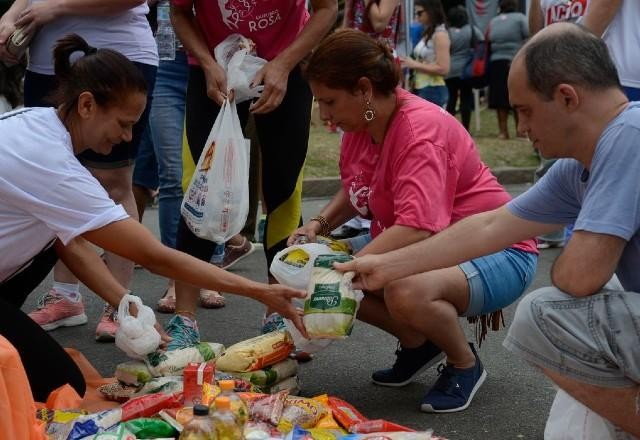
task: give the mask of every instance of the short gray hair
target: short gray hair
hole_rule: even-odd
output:
[[[580,25],[564,23],[565,28],[550,32],[543,32],[535,37],[523,47],[524,63],[530,87],[548,100],[552,99],[556,87],[562,83],[577,85],[593,90],[604,90],[608,88],[621,88],[618,73],[605,43]]]

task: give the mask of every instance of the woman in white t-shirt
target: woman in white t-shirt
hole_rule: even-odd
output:
[[[415,71],[414,88],[417,95],[443,108],[447,105],[449,95],[444,79],[450,69],[450,39],[445,24],[445,14],[440,0],[415,0],[414,11],[417,19],[424,27],[424,31],[420,40],[414,49],[412,58],[402,58],[403,66]]]
[[[115,144],[132,139],[132,129],[146,107],[147,86],[143,76],[137,68],[121,54],[113,50],[92,48],[78,35],[70,35],[58,42],[54,50],[55,67],[59,85],[54,96],[58,108],[24,108],[0,116],[0,157],[0,234],[0,307],[3,311],[0,327],[0,334],[12,343],[19,352],[36,400],[45,401],[50,391],[69,382],[82,396],[85,390],[85,383],[78,368],[62,348],[38,325],[19,308],[60,258],[82,282],[114,307],[128,291],[109,273],[90,243],[140,264],[164,276],[204,288],[231,292],[257,299],[298,323],[303,331],[300,319],[290,301],[291,297],[304,297],[305,293],[280,285],[267,285],[250,281],[163,245],[145,228],[111,200],[102,186],[75,157],[89,148],[98,154],[108,154]],[[71,64],[69,57],[76,52],[85,54]]]
[[[123,54],[144,74],[149,92],[148,99],[150,104],[158,63],[157,47],[146,15],[149,10],[146,0],[64,0],[16,0],[0,20],[0,60],[14,61],[2,46],[3,42],[16,27],[24,29],[28,33],[38,30],[29,46],[29,56],[24,89],[24,104],[29,107],[52,106],[49,98],[55,87],[56,81],[52,56],[53,45],[59,39],[71,33],[78,34],[94,47],[114,49]],[[90,151],[83,152],[78,158],[105,188],[112,199],[123,206],[129,215],[138,217],[132,189],[133,166],[142,135],[147,126],[149,109],[148,105],[133,130],[132,140],[116,145],[107,156]],[[41,307],[29,315],[46,329],[82,324],[87,321],[82,302],[80,298],[78,281],[60,262],[54,269],[54,285],[39,301]],[[122,259],[110,253],[105,253],[105,262],[118,281],[127,287],[133,274],[133,263]],[[96,340],[112,342],[117,326],[113,319],[115,311],[107,306],[96,330]]]

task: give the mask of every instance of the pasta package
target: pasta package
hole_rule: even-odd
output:
[[[319,255],[315,260],[307,290],[307,296],[304,303],[304,311],[303,322],[311,339],[323,338],[332,339],[343,339],[351,334],[358,308],[363,296],[362,291],[353,291],[352,282],[355,272],[342,273],[333,269],[333,263],[350,261],[353,257],[346,255]]]
[[[262,369],[268,366],[276,364],[286,359],[293,349],[293,342],[288,332],[282,331],[275,331],[240,342],[229,347],[219,359],[217,359],[216,366],[220,371],[229,372],[247,372]]]

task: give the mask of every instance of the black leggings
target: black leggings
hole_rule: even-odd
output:
[[[459,109],[463,126],[469,131],[471,112],[473,109],[473,95],[472,88],[469,82],[461,79],[460,77],[453,77],[445,80],[445,82],[449,91],[449,99],[447,105],[447,111],[455,117],[459,93]]]
[[[0,335],[4,336],[16,349],[19,354],[28,378],[33,396],[36,401],[45,402],[50,392],[63,385],[69,383],[81,396],[85,395],[86,385],[81,372],[75,363],[59,344],[44,330],[20,309],[27,297],[40,283],[52,269],[58,258],[52,245],[41,252],[34,258],[29,266],[0,284],[0,308],[4,311],[0,321]]]
[[[289,76],[286,94],[281,104],[272,112],[262,115],[255,115],[256,129],[261,148],[262,166],[262,188],[267,216],[264,238],[264,247],[268,266],[277,252],[285,247],[288,236],[302,224],[301,209],[302,170],[306,156],[308,142],[312,96],[309,86],[297,67]],[[202,69],[197,66],[190,66],[186,103],[186,136],[194,162],[197,163],[213,124],[221,108],[206,95],[206,81]],[[205,261],[209,261],[216,243],[195,237],[181,217],[177,235],[176,248]],[[243,128],[248,120],[250,100],[237,105],[238,114]]]

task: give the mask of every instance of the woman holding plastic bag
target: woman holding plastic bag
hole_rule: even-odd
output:
[[[388,48],[360,32],[343,29],[325,39],[313,53],[307,69],[307,77],[319,105],[321,117],[334,123],[345,131],[341,146],[340,169],[342,188],[319,214],[291,235],[289,242],[294,244],[302,235],[313,242],[317,234],[326,235],[333,227],[358,214],[372,218],[370,242],[357,252],[357,256],[390,251],[425,239],[467,216],[503,205],[510,197],[483,163],[469,134],[457,120],[437,106],[398,87],[399,71]],[[434,386],[428,390],[421,403],[421,410],[429,412],[451,412],[465,409],[484,380],[486,373],[473,347],[468,344],[457,317],[464,316],[486,320],[489,314],[499,315],[500,309],[512,303],[524,292],[535,270],[537,251],[534,240],[527,240],[503,251],[453,267],[413,277],[379,291],[366,291],[357,317],[390,333],[400,339],[396,362],[392,368],[373,372],[373,383],[385,386],[404,386],[426,368],[446,356],[448,360]]]
[[[276,252],[285,247],[288,236],[301,222],[301,173],[307,149],[312,96],[307,83],[301,75],[299,64],[336,21],[337,2],[333,0],[311,0],[313,15],[309,16],[304,0],[281,0],[265,2],[239,2],[231,0],[216,2],[205,0],[172,0],[171,16],[175,31],[189,53],[190,69],[186,109],[186,136],[193,159],[197,160],[201,156],[213,124],[229,91],[228,76],[213,50],[231,34],[238,33],[255,45],[256,55],[268,61],[252,79],[251,87],[264,86],[260,98],[253,102],[248,101],[236,103],[240,124],[243,128],[250,112],[254,115],[262,156],[262,187],[267,216],[264,244],[268,266]],[[176,307],[178,311],[167,327],[168,334],[189,334],[191,338],[180,342],[188,345],[199,340],[195,316],[198,294],[197,289],[185,283],[176,283]],[[204,261],[209,261],[216,243],[196,236],[182,219],[179,227],[176,247]],[[262,330],[274,330],[273,326],[267,325]],[[169,348],[178,348],[180,344],[174,343]]]
[[[58,108],[26,108],[3,114],[0,118],[0,157],[0,200],[0,298],[3,317],[0,321],[0,334],[12,343],[19,352],[36,400],[45,401],[50,391],[69,382],[82,396],[86,386],[79,369],[52,337],[20,309],[26,298],[41,282],[60,258],[84,284],[116,308],[128,291],[113,278],[91,244],[136,262],[161,275],[209,289],[222,289],[259,300],[301,322],[290,300],[305,294],[284,286],[257,283],[229,273],[162,245],[144,226],[127,215],[122,206],[115,204],[96,180],[77,160],[76,155],[89,149],[102,154],[108,154],[114,145],[131,139],[133,126],[141,116],[146,104],[147,87],[143,76],[130,61],[116,51],[91,47],[76,34],[58,41],[53,53],[59,85],[55,97]],[[84,54],[71,64],[70,56],[77,53]],[[145,323],[152,322],[151,316],[146,316]]]

